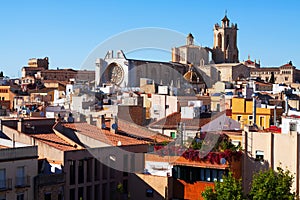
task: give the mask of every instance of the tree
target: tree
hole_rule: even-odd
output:
[[[206,188],[204,192],[202,192],[202,196],[203,196],[205,200],[228,200],[226,199],[235,200],[241,200],[245,199],[243,193],[242,185],[241,180],[237,180],[233,177],[232,172],[229,172],[228,176],[226,177],[225,175],[223,178],[223,182],[215,182],[215,187],[214,191],[211,187]]]
[[[280,200],[284,199],[287,200],[291,200],[295,199],[295,194],[291,192],[291,189],[293,181],[293,174],[292,176],[289,170],[284,171],[282,168],[278,167],[276,173],[274,170],[270,169],[266,171],[262,171],[254,175],[250,192],[249,197],[254,200],[266,200],[270,199],[275,200]]]
[[[3,71],[0,72],[0,77],[3,78],[4,76]]]

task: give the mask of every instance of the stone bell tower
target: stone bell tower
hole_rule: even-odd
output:
[[[221,27],[217,22],[214,27],[214,44],[212,52],[212,56],[213,60],[216,64],[221,63],[238,63],[239,61],[239,52],[237,46],[237,24],[233,24],[233,22],[230,26],[230,20],[228,19],[226,13],[225,16],[222,20],[222,22]]]

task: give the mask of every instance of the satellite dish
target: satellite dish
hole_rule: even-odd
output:
[[[226,164],[226,159],[225,158],[221,158],[220,161],[221,164],[224,165]]]
[[[122,145],[121,141],[118,141],[117,144],[117,146],[121,146]]]
[[[112,129],[116,130],[118,126],[118,125],[114,123],[113,125],[112,123]]]

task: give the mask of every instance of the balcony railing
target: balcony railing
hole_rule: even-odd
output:
[[[2,191],[11,190],[12,188],[12,179],[6,179],[4,180],[0,180],[0,191]]]
[[[30,187],[30,176],[25,176],[23,177],[16,177],[15,187],[18,188],[26,187]]]

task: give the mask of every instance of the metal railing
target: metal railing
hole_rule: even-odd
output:
[[[26,176],[22,177],[16,177],[15,186],[16,187],[18,188],[23,187],[30,187],[30,176]]]
[[[0,180],[0,191],[2,191],[11,190],[12,188],[12,179],[3,179],[5,180]]]

